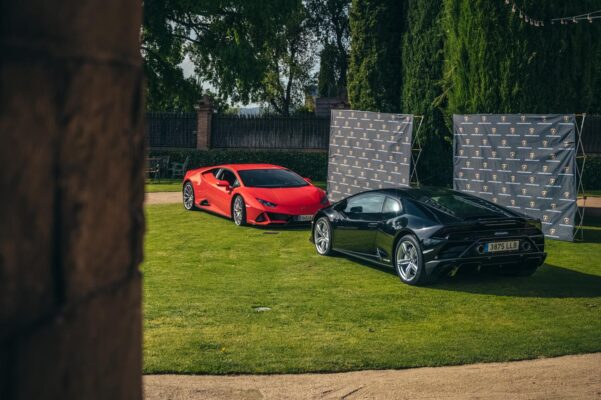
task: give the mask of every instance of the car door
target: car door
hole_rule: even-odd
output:
[[[376,251],[380,259],[385,262],[389,262],[392,256],[394,240],[398,230],[401,229],[407,225],[407,219],[402,217],[403,213],[403,207],[401,199],[386,196],[383,207],[382,214],[382,218],[379,224],[376,236]]]
[[[382,208],[385,200],[385,195],[378,193],[366,193],[357,195],[347,199],[342,209],[339,211],[342,216],[341,220],[337,222],[334,232],[333,244],[336,249],[360,254],[364,256],[375,257],[376,253],[375,241],[378,224],[381,219]]]
[[[214,193],[215,193],[213,201],[215,206],[219,212],[225,215],[230,215],[231,209],[232,193],[233,189],[239,186],[239,182],[238,178],[233,171],[232,171],[223,167],[216,177],[218,181],[227,181],[230,186],[228,187],[219,186],[215,182],[214,189]]]

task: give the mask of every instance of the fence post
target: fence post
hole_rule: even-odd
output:
[[[210,96],[205,95],[202,98],[198,106],[196,106],[197,116],[197,137],[196,148],[200,150],[208,150],[211,146],[211,123],[213,112],[213,102]]]

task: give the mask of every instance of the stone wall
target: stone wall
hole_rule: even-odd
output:
[[[142,128],[142,75],[139,42],[141,18],[141,2],[129,0],[62,0],[58,2],[34,0],[26,2],[0,1],[0,257],[0,399],[141,399],[141,278],[137,267],[142,260],[144,139]]]

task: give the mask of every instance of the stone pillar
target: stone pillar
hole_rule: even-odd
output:
[[[211,146],[211,126],[213,111],[213,102],[210,96],[204,95],[196,108],[197,114],[197,143],[196,148],[200,150],[208,150]]]
[[[141,2],[132,0],[68,0],[54,1],[33,0],[24,2],[0,1],[0,225],[0,399],[141,399],[141,280],[138,266],[142,259],[144,176],[143,92],[140,47]]]

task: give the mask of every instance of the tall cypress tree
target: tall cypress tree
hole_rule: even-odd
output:
[[[529,25],[501,1],[471,0],[445,0],[444,15],[445,37],[445,86],[448,96],[448,113],[561,113],[585,111],[590,112],[600,111],[601,100],[597,94],[601,88],[599,74],[601,59],[601,24],[583,22],[565,25],[546,23],[544,27],[535,28]],[[576,0],[568,2],[557,0],[546,2],[528,0],[519,5],[532,18],[548,20],[553,17],[568,16],[599,9],[601,4],[600,0]]]
[[[353,108],[364,110],[388,112],[400,112],[401,70],[401,51],[405,1],[391,0],[353,0],[350,13],[351,39],[351,47],[348,77],[348,90],[349,100]]]
[[[443,0],[408,0],[407,15],[407,30],[404,36],[402,52],[403,57],[402,94],[401,104],[404,112],[424,116],[420,132],[420,139],[422,146],[422,153],[417,166],[419,179],[422,184],[443,185],[450,183],[452,159],[449,130],[446,128],[441,105],[437,103],[442,94],[441,84],[444,58],[443,50],[444,36],[441,24]],[[417,133],[417,125],[413,133]]]

